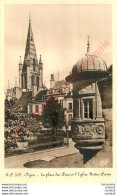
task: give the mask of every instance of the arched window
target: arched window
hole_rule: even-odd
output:
[[[36,81],[37,91],[39,87],[39,77],[37,75],[36,80]]]

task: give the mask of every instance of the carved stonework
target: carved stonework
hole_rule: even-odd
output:
[[[96,131],[98,134],[102,134],[104,131],[104,126],[103,125],[99,125],[96,127]]]
[[[72,126],[72,133],[73,137],[81,138],[81,136],[90,136],[90,138],[93,138],[91,139],[98,137],[96,138],[101,138],[103,137],[104,139],[105,135],[105,131],[104,122],[100,123],[102,122],[98,123],[87,123],[89,124],[85,123],[73,123]]]

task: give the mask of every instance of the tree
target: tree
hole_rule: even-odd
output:
[[[12,109],[12,107],[14,104],[14,100],[9,100],[11,101],[5,100],[5,122],[7,122],[9,120],[16,120],[19,118],[16,116],[17,115],[13,113],[11,109]]]
[[[48,100],[45,108],[44,107],[43,117],[43,121],[44,125],[47,124],[45,125],[49,124],[52,130],[54,130],[54,131],[58,129],[62,128],[63,125],[65,125],[65,121],[64,110],[62,107],[55,98],[51,98],[51,102],[50,100]]]

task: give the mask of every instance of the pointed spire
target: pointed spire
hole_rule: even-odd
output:
[[[42,61],[41,56],[40,54],[39,64],[42,64]]]
[[[23,65],[22,62],[21,56],[20,55],[19,66],[19,71],[22,70]]]
[[[20,59],[19,64],[22,64],[22,60],[20,55]]]
[[[31,24],[31,15],[29,11],[29,24]]]
[[[36,65],[38,65],[38,61],[37,58],[35,45],[33,35],[31,23],[31,19],[30,14],[29,12],[29,24],[27,38],[26,46],[25,53],[24,62],[26,59],[27,61],[27,56],[29,60],[30,58],[30,60],[34,60],[35,58],[36,62]]]
[[[39,65],[39,69],[43,69],[43,65],[41,56],[40,54]]]
[[[87,53],[89,53],[90,49],[89,37],[88,35],[87,47]]]

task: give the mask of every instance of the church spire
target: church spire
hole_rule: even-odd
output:
[[[31,23],[31,16],[29,11],[29,23]]]
[[[39,69],[43,69],[43,65],[41,56],[40,54],[39,65]]]
[[[87,47],[87,53],[89,53],[90,49],[89,37],[88,35]]]
[[[31,21],[31,17],[29,12],[29,24],[27,38],[26,45],[25,54],[24,61],[27,60],[27,56],[29,60],[30,57],[30,60],[34,60],[35,58],[36,64],[37,66],[38,64],[37,58],[35,45],[33,35]]]
[[[42,61],[41,56],[40,54],[39,64],[42,64]]]
[[[22,64],[22,60],[20,55],[20,59],[19,64]]]

